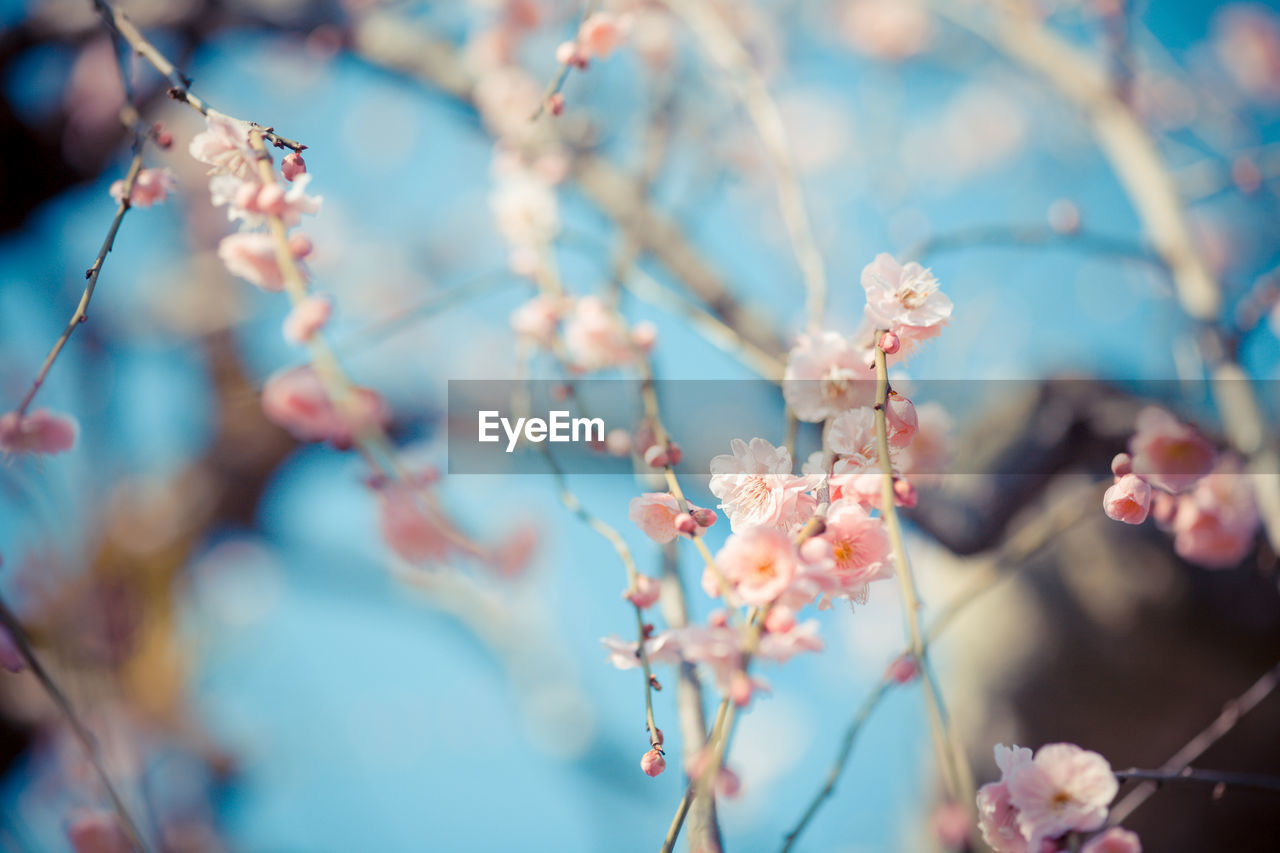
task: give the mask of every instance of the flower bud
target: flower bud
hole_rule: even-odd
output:
[[[907,508],[912,508],[916,506],[918,501],[918,494],[916,489],[909,481],[899,478],[894,481],[894,491],[896,502],[900,505]]]
[[[895,659],[887,669],[885,678],[900,685],[909,683],[919,675],[919,669],[915,660],[912,656],[904,654]]]
[[[313,245],[310,239],[305,235],[301,233],[295,233],[288,238],[288,247],[295,258],[304,258],[311,254],[313,250]]]
[[[666,762],[661,752],[655,748],[645,753],[641,760],[641,768],[644,773],[651,777],[655,777],[661,774],[666,768]]]
[[[307,169],[305,162],[301,154],[295,151],[290,153],[283,159],[281,167],[282,172],[287,181],[293,182],[297,176],[306,173]]]
[[[891,331],[886,331],[880,339],[878,346],[882,350],[889,356],[898,352],[900,348],[900,340],[897,334]]]
[[[691,510],[691,515],[696,524],[704,528],[708,528],[712,526],[716,523],[718,517],[714,510],[708,509],[699,508]]]
[[[1128,474],[1132,473],[1132,457],[1127,453],[1122,452],[1116,455],[1111,463],[1111,469],[1113,474],[1118,478],[1123,477]]]
[[[696,534],[699,529],[699,527],[690,513],[681,513],[676,516],[674,521],[676,530],[680,533],[687,536],[692,536]]]
[[[646,450],[643,457],[646,464],[655,468],[666,468],[670,461],[667,453],[659,444],[655,444]]]

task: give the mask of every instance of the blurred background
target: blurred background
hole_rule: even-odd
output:
[[[635,766],[645,746],[641,676],[609,667],[599,638],[633,630],[614,549],[560,505],[551,475],[443,475],[435,488],[457,526],[479,542],[533,541],[528,559],[509,572],[478,564],[406,568],[382,540],[367,468],[356,454],[296,441],[264,418],[257,397],[267,376],[304,358],[279,335],[286,302],[229,276],[213,252],[230,228],[186,146],[205,125],[140,58],[125,59],[144,120],[163,122],[176,141],[146,158],[178,176],[168,203],[127,215],[88,314],[37,399],[81,423],[74,451],[0,464],[0,589],[97,739],[103,759],[159,849],[273,851],[424,850],[647,850],[657,847],[684,786],[679,772],[648,779]],[[946,477],[923,488],[909,540],[929,614],[977,583],[983,590],[935,646],[938,668],[980,784],[995,777],[990,745],[1068,740],[1104,753],[1115,767],[1157,767],[1277,660],[1280,649],[1276,556],[1264,535],[1242,565],[1215,571],[1181,562],[1163,533],[1108,522],[1095,492],[1146,397],[1157,396],[1220,441],[1224,426],[1191,383],[1204,378],[1205,323],[1189,320],[1130,200],[1080,112],[1043,78],[982,37],[985,4],[942,3],[943,14],[899,0],[711,3],[741,41],[781,112],[831,289],[825,327],[851,334],[862,320],[861,268],[883,250],[930,265],[956,306],[949,328],[909,361],[902,380],[1010,380],[1007,393],[949,411],[954,454],[1053,453],[1053,463],[1013,483]],[[131,0],[119,4],[215,108],[302,141],[321,213],[306,224],[314,286],[335,300],[331,340],[356,381],[387,396],[393,439],[416,464],[445,469],[448,380],[516,377],[518,348],[507,318],[532,295],[493,219],[495,124],[485,100],[508,98],[518,123],[558,71],[554,48],[574,33],[583,8],[554,0],[456,2]],[[804,327],[805,291],[778,207],[773,163],[724,76],[664,4],[605,3],[634,18],[630,42],[564,81],[564,115],[538,119],[560,139],[556,262],[571,294],[616,293],[627,321],[657,324],[654,370],[659,379],[757,379]],[[1041,0],[1032,14],[1104,70],[1156,140],[1223,301],[1213,337],[1253,380],[1273,440],[1280,373],[1280,15],[1273,6],[1241,3]],[[125,96],[111,39],[89,0],[0,3],[0,410],[16,405],[74,308],[115,207],[107,192],[131,156],[119,112]],[[762,670],[774,690],[744,716],[729,759],[743,792],[719,805],[726,850],[775,850],[819,785],[848,721],[905,641],[895,588],[880,584],[865,606],[819,613],[825,651]],[[841,783],[798,847],[843,852],[940,849],[930,816],[939,794],[918,685],[892,692],[868,723]],[[28,672],[0,677],[0,850],[65,850],[68,814],[105,803],[81,751]],[[1163,789],[1128,822],[1151,851],[1274,851],[1280,816],[1267,794]],[[666,555],[626,519],[630,497],[663,486],[622,474],[569,476],[580,501],[624,534],[646,573],[682,568],[694,620],[710,611],[694,552]],[[1270,698],[1202,759],[1203,766],[1267,774],[1280,767],[1280,699]],[[689,312],[718,317],[765,357],[752,360],[709,341]],[[655,716],[676,743],[676,673],[662,670]],[[643,232],[633,280],[618,288],[613,266],[633,227]],[[697,407],[674,405],[667,424],[678,441],[697,442]],[[751,412],[784,440],[779,394]],[[714,507],[704,479],[686,478],[692,501]],[[556,362],[536,358],[532,375],[556,378]],[[729,531],[724,521],[708,532],[713,551]]]

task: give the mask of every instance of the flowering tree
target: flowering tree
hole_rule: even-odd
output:
[[[89,258],[84,219],[107,231],[71,298],[52,250],[26,261],[34,281],[2,299],[5,404],[0,645],[9,761],[0,836],[17,848],[87,851],[265,849],[509,849],[517,843],[485,819],[499,809],[555,849],[920,849],[1021,851],[1272,850],[1277,728],[1259,711],[1280,682],[1280,463],[1271,380],[1280,366],[1274,123],[1280,92],[1280,18],[1261,6],[1225,4],[1208,18],[1121,2],[846,0],[805,5],[635,0],[580,5],[524,0],[439,4],[120,3],[30,3],[0,36],[11,160],[31,165],[6,177],[14,269],[28,242]],[[417,628],[370,646],[397,621],[455,631],[420,653],[385,661]],[[283,754],[245,734],[267,705],[283,716],[262,740],[279,743],[314,724],[319,739]],[[294,608],[346,569],[360,580],[320,612]],[[885,707],[900,719],[869,762],[855,752]],[[298,698],[299,668],[324,668],[325,699]],[[343,766],[306,791],[307,762],[337,752]],[[466,691],[492,675],[501,716]],[[911,793],[876,806],[868,792],[906,781]],[[397,760],[360,766],[388,740]],[[503,748],[508,715],[526,731]],[[590,818],[551,818],[567,801]],[[387,807],[381,785],[414,798]],[[335,706],[359,715],[323,724]]]

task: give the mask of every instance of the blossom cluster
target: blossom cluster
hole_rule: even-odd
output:
[[[913,345],[934,336],[950,315],[951,304],[931,274],[914,264],[902,265],[882,254],[864,272],[869,332],[851,340],[831,331],[801,337],[789,358],[782,390],[798,419],[824,422],[824,446],[797,471],[790,450],[758,437],[731,441],[730,452],[711,459],[709,487],[732,530],[722,548],[705,566],[702,589],[727,607],[712,614],[710,623],[648,632],[643,647],[613,637],[603,641],[618,668],[638,667],[642,653],[649,663],[694,663],[707,669],[721,693],[741,706],[767,684],[747,671],[751,658],[782,663],[799,653],[822,650],[817,621],[797,618],[811,602],[824,609],[837,599],[864,604],[871,584],[895,573],[893,551],[882,504],[886,475],[878,449],[875,352],[902,354],[904,340]],[[630,517],[655,543],[700,536],[714,514],[669,493],[646,493],[631,500]],[[912,401],[886,389],[883,412],[895,504],[913,505],[915,490],[901,474],[905,456],[921,426]],[[651,606],[657,599],[656,582],[645,577],[626,594],[637,607]],[[753,639],[731,622],[730,613],[740,607],[750,608],[759,631]]]
[[[1091,853],[1141,853],[1141,844],[1136,834],[1116,826],[1104,831],[1109,805],[1118,792],[1119,784],[1104,756],[1068,743],[1046,744],[1033,753],[1029,748],[995,745],[995,761],[1002,774],[1001,779],[983,786],[977,793],[979,827],[986,843],[997,853],[1054,853],[1068,849]],[[1079,837],[1093,833],[1080,847]]]
[[[1175,550],[1184,560],[1209,568],[1227,568],[1238,564],[1251,551],[1261,521],[1252,488],[1252,478],[1244,473],[1240,459],[1229,453],[1219,454],[1207,439],[1163,409],[1150,406],[1139,413],[1128,453],[1117,454],[1111,465],[1116,482],[1104,494],[1104,512],[1112,519],[1135,525],[1143,523],[1150,515],[1161,528],[1173,536]]]

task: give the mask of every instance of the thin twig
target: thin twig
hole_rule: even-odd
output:
[[[86,284],[76,308],[63,331],[48,353],[33,382],[16,409],[17,416],[21,418],[26,412],[45,381],[54,363],[77,328],[88,319],[88,310],[107,256],[112,250],[118,232],[126,214],[131,208],[131,195],[142,168],[145,140],[145,136],[135,114],[133,124],[134,133],[133,156],[123,182],[123,191],[114,216],[98,253],[92,264],[85,272]]]
[[[160,73],[170,84],[169,95],[172,99],[186,104],[203,116],[207,116],[212,108],[203,100],[190,90],[191,79],[182,74],[164,54],[148,41],[126,15],[104,0],[93,0],[93,4],[107,25]],[[278,148],[286,148],[296,152],[304,151],[308,147],[297,141],[279,135],[270,128],[246,121]]]
[[[1225,788],[1232,787],[1280,793],[1280,777],[1258,774],[1195,769],[1189,767],[1179,772],[1170,772],[1132,768],[1113,773],[1121,781],[1140,780],[1157,784],[1185,782],[1204,784]]]
[[[953,624],[956,618],[999,582],[1048,545],[1056,537],[1096,511],[1098,503],[1097,488],[1091,485],[1065,497],[1047,511],[1037,516],[1036,520],[1010,537],[988,575],[951,599],[930,621],[924,633],[925,644],[932,644]],[[811,822],[822,805],[834,792],[835,785],[849,762],[859,734],[885,697],[900,684],[886,676],[879,682],[853,715],[822,788],[814,796],[802,817],[784,839],[783,852],[790,850],[798,838]],[[910,656],[910,649],[904,649],[896,658]]]
[[[684,19],[711,60],[720,68],[750,117],[772,164],[782,217],[800,269],[806,291],[806,321],[811,331],[822,329],[828,287],[824,262],[814,235],[789,140],[785,122],[763,76],[738,38],[727,25],[716,7],[705,0],[662,0]]]
[[[878,342],[875,348],[876,400],[874,412],[881,480],[881,513],[885,521],[894,557],[909,635],[909,653],[922,674],[934,741],[950,796],[961,803],[970,802],[969,792],[974,785],[963,776],[957,756],[958,749],[943,699],[928,657],[928,640],[921,629],[919,616],[921,605],[914,576],[911,569],[895,501],[894,476],[889,450],[886,413],[889,389],[886,355]]]
[[[1213,722],[1184,745],[1159,768],[1160,773],[1178,774],[1183,772],[1213,745],[1234,728],[1240,719],[1254,709],[1280,685],[1280,663],[1262,676],[1242,694],[1229,702]],[[1109,823],[1113,825],[1120,824],[1142,805],[1157,789],[1156,782],[1144,781],[1116,804],[1110,812]]]
[[[69,727],[84,753],[110,800],[129,842],[135,849],[144,853],[148,850],[144,837],[98,756],[96,744],[93,735],[77,714],[66,695],[58,685],[37,656],[20,622],[4,600],[0,598],[0,624],[9,635],[22,658]]]

